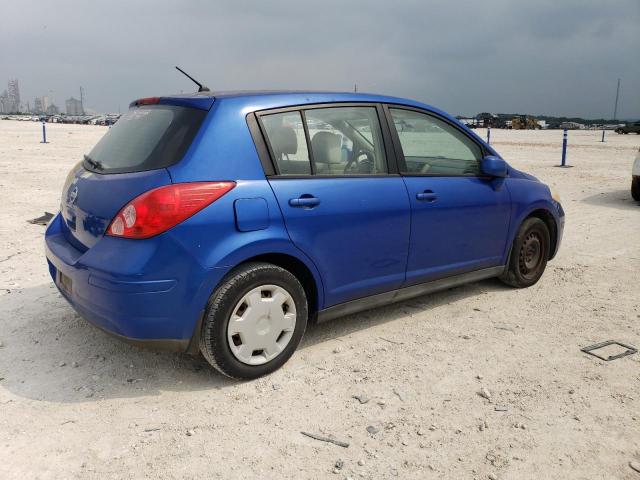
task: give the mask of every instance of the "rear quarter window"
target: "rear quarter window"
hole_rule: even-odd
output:
[[[198,131],[207,113],[203,110],[173,105],[149,105],[133,108],[123,115],[85,157],[84,167],[97,173],[126,173],[159,169],[173,165],[182,159]]]

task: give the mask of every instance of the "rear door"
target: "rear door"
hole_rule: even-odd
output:
[[[311,258],[321,274],[325,293],[325,307],[398,288],[404,281],[409,244],[410,209],[405,186],[401,177],[388,164],[391,143],[387,131],[383,132],[379,118],[383,111],[377,105],[323,105],[294,111],[262,112],[257,115],[275,168],[275,175],[268,177],[281,209],[289,235],[296,246]]]
[[[445,119],[425,111],[389,106],[386,110],[397,152],[399,168],[407,187],[412,212],[410,248],[407,269],[407,285],[421,283],[467,272],[501,265],[505,253],[510,217],[510,197],[504,180],[485,177],[480,170],[480,162],[483,155],[482,146],[458,127]]]

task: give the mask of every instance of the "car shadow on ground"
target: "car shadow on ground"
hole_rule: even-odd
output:
[[[38,401],[70,403],[92,402],[107,399],[140,397],[156,395],[163,391],[184,391],[217,390],[242,383],[225,377],[212,369],[202,356],[152,351],[127,344],[93,327],[75,313],[52,285],[43,285],[36,287],[12,290],[3,296],[1,313],[11,319],[4,326],[0,339],[3,343],[0,353],[0,391],[4,389],[16,396]],[[389,322],[397,321],[417,313],[487,292],[508,289],[496,280],[485,280],[378,308],[319,324],[310,324],[299,348],[302,350]],[[0,394],[0,404],[13,401],[4,399]],[[267,377],[259,381],[272,383]],[[290,361],[301,361],[299,355]]]
[[[591,205],[628,210],[631,209],[637,209],[640,204],[640,202],[634,200],[631,196],[630,188],[628,189],[603,192],[585,198],[581,201]]]

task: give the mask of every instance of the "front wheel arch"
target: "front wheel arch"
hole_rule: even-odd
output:
[[[512,287],[521,288],[532,286],[540,279],[545,270],[548,260],[551,256],[551,233],[545,221],[536,215],[528,215],[519,225],[512,243],[504,272],[499,277],[502,282]],[[530,261],[534,265],[528,265]],[[531,245],[527,246],[530,241]]]
[[[533,211],[524,219],[521,221],[520,225],[528,218],[534,217],[539,218],[544,221],[549,231],[551,244],[550,245],[549,257],[548,258],[550,261],[554,256],[556,251],[558,236],[558,230],[556,222],[554,217],[548,210],[544,209],[538,209]]]
[[[533,217],[538,218],[544,221],[549,231],[550,239],[550,247],[548,259],[549,260],[553,259],[556,253],[558,238],[558,227],[555,219],[552,213],[548,210],[544,208],[536,208],[525,215],[516,223],[517,227],[515,229],[508,245],[508,247],[505,265],[508,266],[510,262],[514,244],[516,237],[523,223],[528,219]]]

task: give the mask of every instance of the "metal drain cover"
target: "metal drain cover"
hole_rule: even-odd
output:
[[[582,348],[581,351],[585,353],[589,354],[598,358],[605,361],[609,361],[621,358],[630,355],[637,353],[638,350],[634,347],[617,341],[611,340],[601,342],[593,345]],[[621,347],[626,350],[622,352],[614,355],[603,356],[596,353],[596,350],[612,345],[616,345]]]

